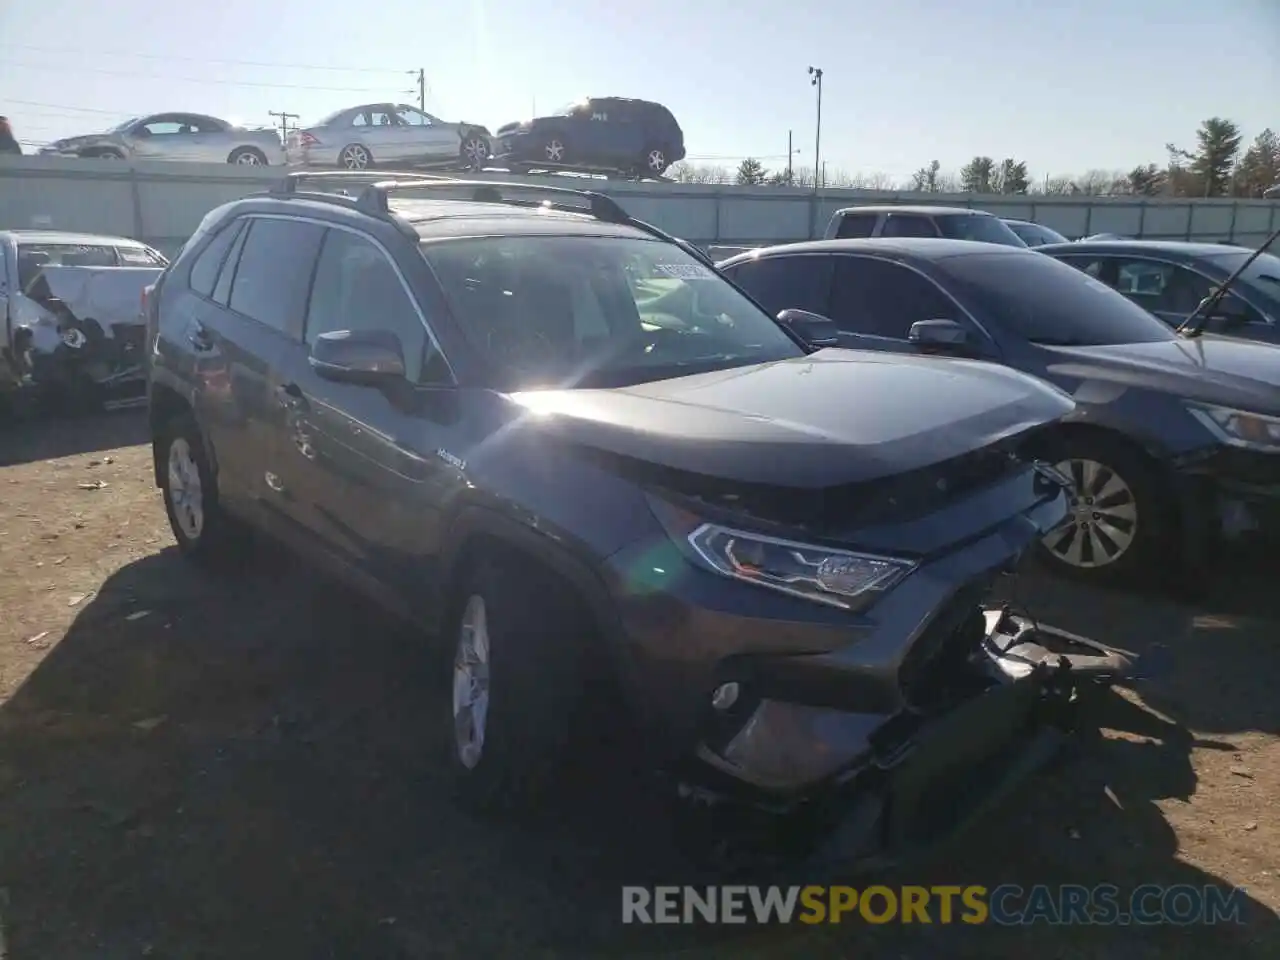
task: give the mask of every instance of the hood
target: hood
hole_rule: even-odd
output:
[[[1157,342],[1090,347],[1040,347],[1050,357],[1047,373],[1066,377],[1098,380],[1173,394],[1189,399],[1263,413],[1280,415],[1280,346],[1206,334],[1199,337]]]
[[[496,134],[500,136],[513,134],[531,128],[536,121],[532,120],[510,122],[502,125],[497,129]]]
[[[531,391],[512,395],[512,400],[546,422],[546,429],[580,445],[672,469],[742,483],[816,489],[878,479],[954,459],[1067,415],[1075,406],[1057,387],[1003,367],[977,362],[829,349],[805,357],[615,389]]]
[[[82,147],[109,138],[110,134],[104,133],[95,134],[80,135],[62,139],[55,142],[49,146],[61,149],[76,148]]]

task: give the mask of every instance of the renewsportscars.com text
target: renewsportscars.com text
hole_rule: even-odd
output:
[[[885,887],[817,886],[623,887],[622,892],[622,922],[629,924],[764,924],[861,922],[875,924],[894,923],[1032,925],[1207,925],[1242,922],[1243,889],[1209,885],[1143,885],[1126,892],[1113,884],[1093,886],[1073,885],[998,886],[950,885]]]

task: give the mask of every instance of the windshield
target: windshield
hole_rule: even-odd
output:
[[[1263,253],[1258,256],[1241,275],[1239,282],[1247,283],[1273,299],[1280,299],[1280,258],[1270,253]],[[1229,274],[1234,273],[1247,260],[1251,253],[1247,251],[1212,256],[1210,259]]]
[[[981,215],[956,214],[936,217],[937,224],[943,236],[948,238],[1025,247],[1024,241],[1001,220],[993,216]]]
[[[965,300],[1010,332],[1040,345],[1096,346],[1174,340],[1177,336],[1169,326],[1109,287],[1077,269],[1052,258],[1040,254],[1020,256],[975,254],[949,257],[937,262],[940,269],[954,280],[954,290]]]
[[[580,236],[518,236],[462,239],[422,245],[422,252],[439,280],[462,332],[499,372],[504,389],[619,386],[800,356],[805,352],[771,318],[718,274],[674,244],[640,239]]]
[[[111,133],[118,133],[126,130],[136,124],[140,118],[136,117],[133,117],[111,128],[106,132]]]

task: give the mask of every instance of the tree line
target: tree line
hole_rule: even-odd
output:
[[[1215,116],[1200,123],[1191,149],[1168,142],[1165,162],[1140,164],[1127,171],[1095,169],[1076,176],[1056,175],[1033,178],[1026,163],[1015,158],[974,157],[957,172],[944,171],[935,159],[903,181],[882,173],[851,174],[843,170],[826,171],[821,184],[826,187],[867,190],[898,190],[931,193],[1078,195],[1085,196],[1262,197],[1264,191],[1280,182],[1280,135],[1267,127],[1245,148],[1240,127],[1230,120]],[[814,170],[811,166],[768,170],[758,159],[747,157],[734,170],[728,167],[680,162],[667,173],[676,182],[772,186],[814,187]]]

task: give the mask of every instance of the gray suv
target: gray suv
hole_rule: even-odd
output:
[[[715,270],[696,249],[632,218],[605,196],[553,188],[429,179],[369,183],[354,196],[301,189],[327,175],[292,175],[275,193],[238,200],[212,211],[149,296],[149,392],[156,475],[181,552],[205,562],[234,560],[250,527],[268,532],[446,644],[453,653],[449,764],[468,803],[493,808],[548,799],[562,760],[621,703],[677,795],[751,816],[783,817],[798,825],[805,853],[857,858],[912,848],[956,827],[1052,744],[1080,677],[1116,677],[1127,664],[1109,649],[1036,625],[987,600],[987,589],[1067,513],[1063,477],[1019,456],[1024,443],[1074,407],[1056,387],[995,365],[822,349],[829,327],[797,311],[776,320]]]

